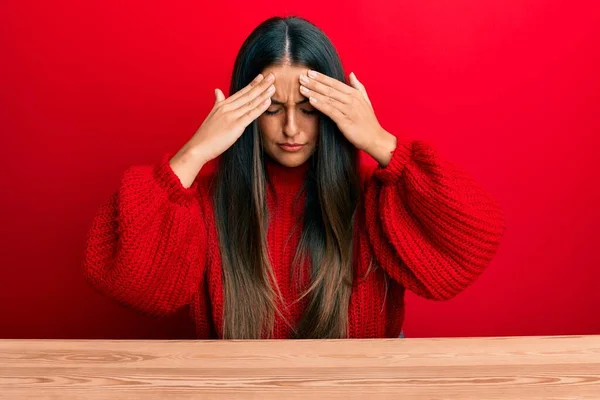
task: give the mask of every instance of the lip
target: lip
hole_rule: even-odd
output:
[[[291,152],[296,152],[301,150],[305,145],[301,144],[293,144],[293,145],[283,143],[285,144],[279,144],[279,147],[286,151]]]

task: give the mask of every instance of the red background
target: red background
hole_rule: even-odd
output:
[[[129,165],[156,161],[164,152],[177,149],[193,134],[212,105],[214,86],[227,90],[234,59],[243,40],[257,24],[271,15],[303,15],[324,29],[338,48],[348,73],[353,70],[368,90],[380,122],[388,131],[433,141],[444,155],[468,169],[500,202],[506,211],[508,230],[497,257],[476,284],[450,302],[434,303],[409,295],[405,332],[410,337],[600,333],[600,252],[600,190],[598,186],[600,130],[600,14],[597,2],[534,0],[466,0],[346,1],[344,6],[305,0],[291,4],[239,1],[224,3],[121,1],[3,2],[0,18],[0,103],[2,194],[0,198],[0,265],[0,338],[152,338],[189,337],[193,332],[185,314],[154,321],[121,307],[95,293],[82,279],[81,262],[86,234],[95,210],[117,185],[120,174]]]

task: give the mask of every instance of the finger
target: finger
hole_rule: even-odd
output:
[[[347,104],[339,101],[330,96],[324,95],[315,91],[310,90],[305,87],[301,86],[300,91],[302,95],[310,99],[315,99],[317,104],[318,103],[329,105],[336,109],[344,115],[347,108]]]
[[[359,81],[353,71],[351,74],[349,75],[350,79],[349,79],[351,86],[359,90],[362,95],[371,107],[372,109],[372,105],[365,88],[363,84]]]
[[[271,72],[267,77],[249,91],[233,101],[233,102],[228,103],[227,108],[231,110],[235,110],[242,107],[246,106],[246,111],[252,107],[248,107],[247,104],[255,99],[271,87],[274,80],[274,76]]]
[[[262,74],[258,74],[252,82],[242,89],[230,96],[227,100],[228,102],[232,102],[250,91],[264,79],[264,77]]]
[[[275,91],[273,84],[267,90],[263,92],[257,97],[251,100],[247,103],[237,109],[232,111],[232,114],[237,118],[241,117],[241,116],[250,111],[261,105],[264,101],[271,98]]]
[[[340,110],[335,107],[328,101],[323,101],[323,99],[328,99],[321,95],[314,93],[309,99],[312,106],[326,115],[330,118],[337,123],[341,122],[346,116]]]
[[[350,95],[342,92],[330,86],[328,86],[313,79],[311,79],[307,76],[302,74],[299,79],[301,84],[300,90],[303,94],[310,93],[303,90],[303,87],[315,92],[319,93],[325,96],[330,97],[342,103],[346,104],[350,104],[351,100]]]
[[[266,111],[271,104],[271,100],[269,96],[268,98],[260,103],[254,108],[246,112],[238,119],[244,126],[248,126],[251,123]]]
[[[218,88],[215,89],[215,94],[216,102],[219,102],[225,100],[225,97],[222,91]]]
[[[348,94],[352,94],[353,88],[338,80],[330,77],[321,73],[312,70],[308,72],[309,78],[327,86],[329,86],[343,93]]]
[[[213,107],[209,114],[209,116],[211,115],[217,110],[220,103],[221,102],[225,99],[225,97],[223,93],[219,88],[215,88],[214,90],[215,98],[215,102]]]

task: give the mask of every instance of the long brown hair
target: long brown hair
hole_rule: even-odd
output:
[[[308,296],[307,307],[298,325],[293,328],[295,338],[342,338],[348,335],[347,314],[353,279],[353,225],[359,197],[359,181],[357,167],[357,151],[340,132],[335,123],[323,114],[319,114],[319,142],[309,161],[310,166],[301,192],[306,194],[305,200],[302,232],[293,265],[296,283],[301,281],[302,264],[307,261],[311,267],[311,283],[300,297]],[[281,296],[268,255],[266,238],[269,219],[266,198],[267,186],[270,182],[266,173],[260,133],[255,120],[245,131],[235,144],[220,156],[215,179],[213,196],[222,262],[224,293],[223,338],[228,339],[250,339],[271,337],[276,313],[281,314],[276,305],[277,296]],[[312,23],[297,17],[274,17],[260,24],[244,42],[235,62],[230,90],[232,94],[246,86],[257,75],[269,66],[287,61],[316,70],[343,82],[345,75],[338,55],[333,45],[324,33]]]

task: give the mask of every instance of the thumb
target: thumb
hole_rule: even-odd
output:
[[[351,85],[355,88],[359,89],[359,82],[354,73],[355,72],[351,72],[349,75],[349,81]]]
[[[355,72],[351,72],[349,76],[350,80],[351,86],[359,90],[365,99],[371,107],[372,109],[372,105],[365,88],[363,84],[359,81],[354,73]]]
[[[216,88],[214,92],[215,92],[216,102],[219,102],[225,100],[225,97],[223,93],[220,89]]]

